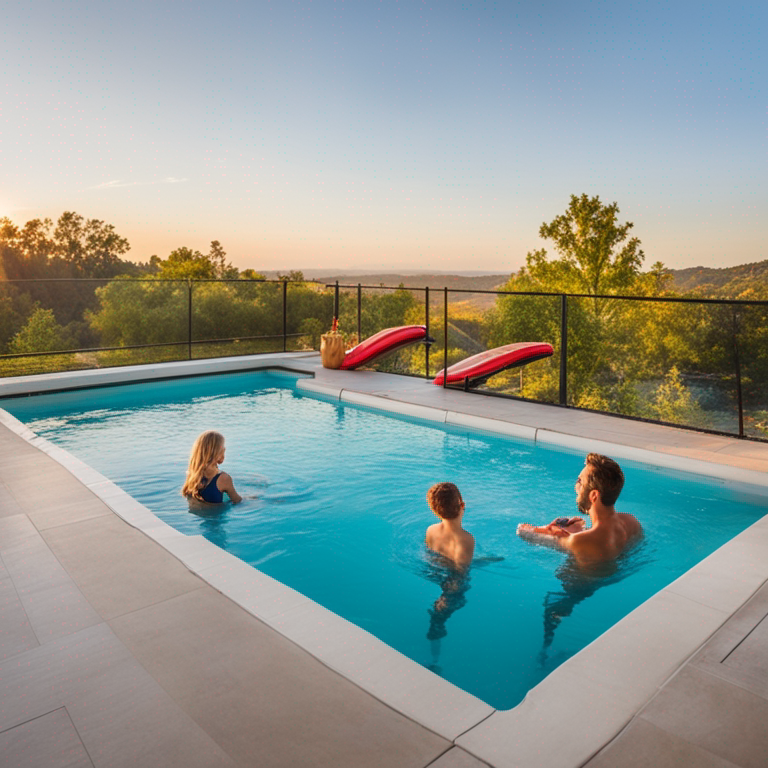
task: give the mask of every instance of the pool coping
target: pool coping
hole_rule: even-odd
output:
[[[151,537],[214,588],[382,702],[496,767],[532,763],[566,767],[582,765],[630,721],[655,693],[768,578],[768,517],[762,518],[648,600],[539,683],[516,708],[498,711],[410,660],[370,634],[218,548],[200,536],[187,536],[173,529],[106,478],[65,451],[37,436],[0,408],[0,422],[64,466],[126,522]],[[220,359],[26,377],[0,382],[0,396],[66,389],[208,373],[282,368],[307,376],[296,387],[307,394],[422,419],[531,439],[573,450],[598,450],[616,456],[716,477],[725,484],[754,488],[761,495],[768,493],[767,473],[550,430],[482,416],[445,407],[427,406],[408,396],[408,390],[378,394],[339,384],[370,382],[372,376],[351,372],[323,372],[316,355],[295,354]],[[590,728],[586,730],[577,714],[589,713]],[[553,737],[551,722],[558,722],[557,736]],[[419,389],[419,379],[407,385]]]

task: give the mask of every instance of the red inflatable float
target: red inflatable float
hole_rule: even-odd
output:
[[[499,347],[477,354],[451,366],[447,370],[447,384],[458,384],[465,383],[470,387],[476,386],[482,383],[492,375],[508,368],[522,366],[546,357],[553,356],[553,348],[550,344],[538,342],[521,342]],[[435,378],[433,384],[443,386],[445,371],[440,371]]]
[[[341,365],[342,370],[351,370],[368,363],[384,355],[395,351],[403,347],[414,343],[430,341],[427,336],[426,327],[422,325],[411,325],[385,329],[373,335],[347,352]]]

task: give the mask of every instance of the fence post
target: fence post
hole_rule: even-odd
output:
[[[334,298],[334,317],[338,319],[339,313],[339,283],[337,279],[335,283]]]
[[[560,346],[560,370],[559,393],[559,401],[560,405],[567,405],[567,294],[561,294],[561,323]]]
[[[448,289],[446,285],[444,288],[444,345],[443,388],[447,387],[448,352]]]
[[[429,355],[430,351],[429,334],[430,327],[429,324],[430,306],[429,287],[425,286],[425,328],[427,340],[425,347],[425,375],[428,380],[430,377],[430,366]]]
[[[188,294],[188,359],[192,361],[192,281],[189,277],[187,280]]]
[[[362,284],[358,283],[357,290],[357,333],[358,345],[362,340],[362,325],[361,321],[362,307],[362,290],[361,285]]]
[[[743,398],[740,365],[740,361],[737,338],[739,329],[737,306],[732,305],[732,314],[733,324],[732,328],[733,342],[733,348],[735,367],[737,395],[739,431],[739,437],[744,438]]]
[[[283,282],[282,310],[283,318],[282,316],[283,338],[283,352],[287,352],[287,289],[288,281],[286,278]]]

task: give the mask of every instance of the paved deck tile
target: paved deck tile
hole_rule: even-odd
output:
[[[675,676],[649,704],[641,714],[640,718],[714,754],[745,768],[764,768],[768,751],[768,700],[713,675],[688,665]]]
[[[737,768],[737,764],[731,762],[641,719],[637,719],[614,741],[589,762],[585,768],[665,768]]]
[[[0,480],[0,517],[6,517],[24,513],[17,500],[3,480]]]
[[[13,633],[17,641],[30,648],[33,644],[49,642],[67,634],[71,634],[102,620],[79,591],[67,572],[47,547],[34,526],[25,514],[11,517],[0,518],[0,552],[4,572],[7,577],[4,592],[10,603],[7,610],[24,622],[21,635]]]
[[[57,503],[45,503],[34,506],[27,505],[26,513],[37,529],[41,531],[50,528],[103,516],[109,516],[113,513],[99,498],[91,494],[90,498],[86,496],[72,501],[68,500]]]
[[[450,743],[383,705],[335,673],[208,587],[112,620],[111,625],[136,658],[171,695],[234,759],[246,766],[258,754],[258,766],[310,766],[325,765],[376,768],[421,767],[447,749]]]
[[[488,764],[479,760],[458,747],[453,747],[441,756],[434,762],[429,764],[429,768],[488,768]]]
[[[115,516],[109,515],[44,530],[41,534],[54,554],[67,570],[81,591],[102,617],[108,619],[201,587],[203,582],[157,544],[148,540],[146,536]],[[164,576],[158,578],[159,568]]]
[[[65,707],[95,766],[131,767],[147,765],[230,766],[235,765],[221,748],[180,709],[160,686],[133,657],[104,623],[14,657],[0,664],[0,678],[3,682],[3,708],[0,712],[0,732],[21,725],[58,708]]]
[[[0,661],[35,647],[39,644],[12,580],[5,571],[5,576],[0,577]],[[1,565],[0,570],[4,570]]]
[[[38,768],[93,768],[93,764],[65,708],[63,707],[8,730],[0,734],[0,764],[7,768],[24,768],[29,765]]]

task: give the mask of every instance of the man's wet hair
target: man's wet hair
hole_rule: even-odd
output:
[[[590,470],[585,485],[588,490],[597,489],[600,493],[602,503],[606,506],[612,506],[616,503],[624,484],[624,475],[618,463],[608,457],[595,453],[589,453],[586,458],[586,464]]]
[[[441,482],[434,485],[428,490],[426,498],[429,505],[433,512],[442,519],[454,519],[459,516],[462,508],[463,500],[458,488],[455,484],[448,482]]]

